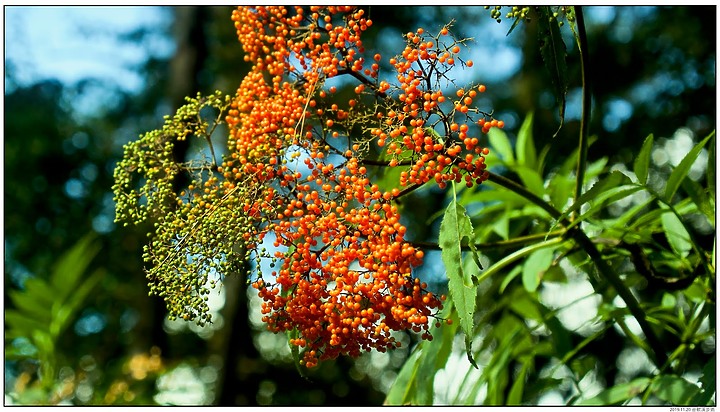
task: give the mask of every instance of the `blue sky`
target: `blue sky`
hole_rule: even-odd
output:
[[[93,78],[126,91],[139,91],[143,86],[142,79],[132,68],[145,62],[148,55],[170,55],[174,46],[171,40],[160,35],[150,36],[146,43],[120,41],[117,37],[139,28],[149,28],[159,25],[165,29],[170,22],[170,10],[162,7],[100,7],[4,6],[6,70],[9,64],[16,68],[15,79],[20,85],[27,85],[43,79],[57,79],[64,83],[73,84],[87,78]]]

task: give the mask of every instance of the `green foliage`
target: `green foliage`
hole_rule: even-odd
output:
[[[37,384],[26,391],[14,394],[20,403],[54,403],[60,401],[53,392],[57,384],[58,360],[56,348],[65,335],[68,328],[76,318],[87,298],[102,277],[103,271],[98,269],[88,276],[87,269],[100,248],[94,235],[87,235],[61,257],[55,264],[47,279],[39,277],[28,279],[23,290],[12,290],[9,294],[13,307],[5,311],[6,332],[5,337],[6,359],[19,360],[37,360],[39,367]]]
[[[605,341],[613,327],[620,331],[621,345],[637,346],[653,360],[658,352],[670,350],[669,361],[647,369],[652,371],[615,385],[611,383],[594,396],[565,393],[568,402],[580,405],[621,405],[633,400],[660,402],[680,405],[709,403],[714,398],[713,361],[708,362],[697,385],[687,378],[693,359],[702,358],[701,343],[715,332],[700,327],[714,309],[714,261],[688,220],[690,216],[704,216],[714,229],[714,220],[701,210],[708,207],[709,188],[687,178],[690,166],[714,134],[707,137],[694,147],[671,173],[675,188],[661,195],[653,189],[651,153],[654,141],[650,135],[632,166],[638,181],[634,182],[622,170],[608,171],[606,158],[589,164],[584,185],[596,180],[574,203],[571,185],[562,185],[562,167],[544,174],[532,141],[532,115],[523,122],[514,151],[505,132],[491,131],[490,141],[504,166],[524,183],[517,188],[494,178],[485,190],[462,190],[448,206],[440,228],[440,244],[449,278],[450,298],[460,309],[460,326],[466,336],[466,350],[474,348],[472,355],[481,371],[479,377],[469,368],[455,397],[442,402],[473,404],[482,389],[487,393],[483,403],[490,405],[532,404],[545,392],[556,389],[563,381],[578,382],[592,373],[608,374],[608,370],[588,348]],[[433,398],[418,392],[431,390],[420,384],[434,379],[420,375],[420,366],[427,355],[424,343],[416,348],[391,390],[387,404],[427,404],[440,402],[436,389]],[[595,292],[562,306],[549,306],[540,293],[549,282],[560,285],[580,282],[584,274]],[[463,281],[462,248],[472,232],[476,249],[491,259],[491,264],[479,274],[471,291]],[[594,332],[580,334],[557,315],[570,309],[575,303],[594,296],[601,301],[596,314],[583,325]],[[568,205],[553,218],[524,191],[549,199],[556,205]],[[631,289],[641,300],[636,309],[618,303],[617,297],[629,295],[618,288]],[[578,230],[591,234],[596,251],[582,258],[589,246],[576,240]],[[640,335],[629,327],[628,318],[640,316],[648,326]],[[537,189],[528,186],[530,172],[543,179]],[[619,282],[604,277],[609,267],[623,277]],[[551,377],[561,367],[570,373],[563,380]],[[657,335],[655,340],[641,338],[647,332]],[[610,208],[621,204],[620,213],[609,213]],[[680,189],[687,197],[670,198]],[[686,342],[673,349],[668,342]],[[575,211],[582,213],[572,221],[568,220]],[[667,347],[656,347],[661,340]],[[467,210],[475,210],[466,219]]]

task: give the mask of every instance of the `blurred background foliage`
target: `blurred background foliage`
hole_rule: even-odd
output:
[[[166,320],[163,301],[149,296],[140,253],[149,227],[120,227],[113,224],[112,171],[125,143],[162,124],[162,117],[181,105],[185,96],[217,89],[232,94],[247,70],[230,17],[230,7],[162,7],[163,23],[117,33],[116,41],[139,45],[145,52],[143,62],[125,68],[143,80],[138,93],[90,76],[69,83],[47,75],[26,82],[24,61],[8,52],[5,64],[4,186],[5,284],[5,403],[117,404],[326,405],[381,405],[417,338],[403,335],[404,348],[388,354],[369,353],[356,360],[344,358],[322,364],[305,379],[294,370],[285,338],[271,334],[258,321],[257,301],[241,279],[230,279],[214,294],[217,323],[204,328]],[[656,135],[653,159],[658,180],[693,146],[715,128],[716,7],[642,7],[587,7],[594,108],[591,132],[599,138],[590,148],[590,158],[609,158],[609,164],[629,168],[649,132]],[[487,84],[486,103],[506,125],[511,144],[526,114],[534,112],[534,138],[538,148],[554,145],[545,162],[548,170],[560,166],[575,147],[578,132],[580,87],[576,50],[571,38],[566,39],[571,80],[565,124],[553,141],[559,122],[552,88],[538,52],[536,24],[521,25],[506,38],[511,22],[495,23],[483,7],[400,7],[366,6],[374,24],[365,43],[389,57],[402,48],[401,34],[422,27],[434,32],[454,18],[457,37],[474,37],[469,47],[476,65],[458,81]],[[445,198],[430,190],[417,192],[411,204],[424,205],[405,212],[404,223],[417,240],[431,240],[438,230],[425,224],[432,213],[442,207]],[[628,352],[614,329],[587,349],[608,365],[614,365]],[[441,289],[444,277],[436,256],[421,271]],[[698,224],[701,240],[712,247],[715,231]],[[172,45],[169,53],[157,53],[157,37]],[[192,148],[178,147],[177,157],[184,158]],[[618,370],[606,370],[601,380],[611,379]],[[103,34],[91,30],[78,34],[91,37]],[[704,161],[713,153],[703,151]]]

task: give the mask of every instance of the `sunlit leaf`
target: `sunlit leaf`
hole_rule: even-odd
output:
[[[528,167],[524,166],[518,166],[512,169],[518,175],[524,186],[534,194],[542,198],[545,194],[545,190],[542,178],[537,171]]]
[[[488,132],[488,136],[491,147],[491,153],[497,153],[505,164],[510,164],[514,163],[513,149],[507,134],[503,131],[497,128],[491,128]]]
[[[516,151],[518,164],[539,172],[537,168],[537,157],[535,145],[532,132],[533,118],[533,114],[531,111],[526,117],[521,126],[518,132],[516,144]]]
[[[645,185],[647,183],[648,173],[654,137],[651,133],[645,140],[642,147],[640,151],[636,157],[633,165],[633,169],[638,181],[641,185]]]

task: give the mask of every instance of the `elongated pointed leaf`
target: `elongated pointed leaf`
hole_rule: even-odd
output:
[[[670,202],[680,185],[682,181],[686,177],[695,161],[708,140],[715,135],[714,130],[713,132],[696,145],[695,145],[675,168],[672,172],[667,181],[664,198],[667,202]]]
[[[74,292],[80,280],[86,269],[92,260],[99,251],[101,246],[95,242],[95,235],[87,235],[79,241],[67,252],[62,256],[56,265],[51,276],[51,285],[56,294],[56,300],[63,301]]]
[[[638,181],[641,185],[645,185],[647,182],[650,160],[654,137],[651,133],[645,140],[642,147],[635,160],[633,165],[634,173],[636,174]]]
[[[579,199],[566,210],[563,213],[563,214],[559,220],[566,218],[574,211],[580,209],[581,206],[589,201],[597,198],[602,192],[618,187],[616,186],[625,185],[631,183],[630,179],[625,175],[619,171],[613,171],[609,175],[595,183],[588,191],[581,195]]]
[[[528,358],[523,364],[521,371],[515,379],[511,387],[507,400],[506,405],[520,405],[522,402],[523,392],[524,394],[525,379],[528,372],[532,365],[532,358]]]
[[[510,141],[505,132],[497,128],[491,128],[488,132],[489,141],[492,148],[491,153],[496,153],[500,156],[503,163],[508,164],[513,164],[515,160],[514,159],[513,150]]]
[[[461,327],[465,335],[466,349],[469,361],[477,368],[471,354],[471,346],[474,328],[473,318],[476,304],[476,290],[471,273],[463,269],[462,260],[462,250],[463,238],[472,243],[474,237],[471,222],[463,207],[453,200],[448,206],[440,226],[439,243],[441,250],[441,255],[449,280],[449,290],[451,299],[458,312]]]
[[[714,199],[716,191],[716,138],[713,133],[708,149],[708,160],[706,172],[706,176],[707,186],[709,190],[709,197]]]
[[[647,388],[651,381],[650,378],[642,377],[627,383],[617,385],[602,391],[597,395],[591,398],[582,401],[576,404],[580,406],[607,405],[613,405],[621,403],[641,394]]]
[[[423,351],[418,347],[405,362],[389,391],[384,403],[386,405],[403,405],[409,402],[409,400],[412,396],[412,384],[415,380],[419,366],[419,360]]]
[[[539,173],[538,167],[536,150],[532,132],[533,118],[533,114],[531,111],[526,117],[521,126],[518,132],[516,147],[517,158],[519,165],[523,165]]]

